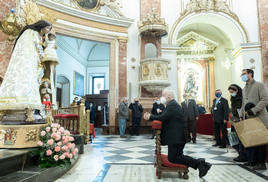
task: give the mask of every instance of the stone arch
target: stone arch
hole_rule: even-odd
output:
[[[169,44],[174,45],[176,44],[176,42],[178,34],[183,27],[189,24],[197,22],[199,23],[203,23],[212,25],[223,31],[226,35],[228,35],[233,45],[237,45],[242,43],[246,43],[249,42],[248,34],[247,33],[245,29],[239,20],[225,13],[219,12],[207,12],[197,13],[193,12],[193,13],[188,14],[179,18],[173,25],[170,31],[168,39]]]
[[[63,75],[59,74],[61,75],[57,75],[56,80],[56,88],[60,88],[59,87],[58,83],[59,84],[61,85],[61,96],[60,96],[61,98],[58,98],[58,93],[56,94],[57,96],[57,101],[58,103],[59,99],[61,100],[61,105],[59,106],[64,107],[68,107],[70,104],[70,80],[67,76]]]
[[[157,56],[157,48],[155,44],[151,43],[146,43],[145,46],[145,58],[156,58]]]

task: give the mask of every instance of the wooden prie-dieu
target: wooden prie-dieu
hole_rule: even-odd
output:
[[[169,162],[168,160],[168,156],[163,154],[161,154],[161,139],[160,134],[161,136],[162,122],[160,121],[154,120],[152,123],[152,127],[155,131],[156,129],[156,143],[155,156],[155,160],[156,174],[158,177],[158,179],[161,179],[162,176],[162,172],[178,172],[180,178],[188,179],[189,178],[188,173],[189,171],[187,166],[181,164],[177,164]]]

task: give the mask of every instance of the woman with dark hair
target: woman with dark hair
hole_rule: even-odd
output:
[[[228,89],[229,92],[231,96],[231,112],[232,116],[231,118],[232,122],[239,122],[240,120],[240,115],[238,111],[241,110],[242,104],[242,88],[235,84],[231,84]],[[233,146],[237,151],[239,154],[240,155],[236,158],[234,158],[234,161],[239,162],[246,162],[247,160],[247,158],[246,151],[241,142],[240,140],[239,143],[240,144]],[[235,131],[234,127],[232,125],[232,131]]]
[[[25,26],[19,34],[15,42],[12,53],[10,61],[2,84],[0,88],[0,109],[15,109],[24,110],[25,108],[38,109],[42,108],[39,90],[40,83],[42,76],[42,71],[43,69],[40,65],[40,61],[43,57],[43,36],[49,32],[51,28],[51,24],[43,20],[41,20],[33,24]]]

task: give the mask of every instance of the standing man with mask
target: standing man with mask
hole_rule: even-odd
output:
[[[139,130],[143,108],[141,104],[139,104],[139,100],[140,99],[136,98],[134,99],[134,103],[132,103],[129,105],[129,109],[132,110],[132,128],[131,135],[135,135],[138,136],[139,134]]]
[[[245,87],[243,89],[243,99],[242,108],[245,109],[245,106],[249,103],[255,104],[254,105],[254,107],[245,112],[245,115],[256,116],[260,118],[264,125],[268,128],[268,118],[266,112],[266,107],[268,104],[268,97],[267,90],[264,85],[263,83],[258,82],[254,80],[254,71],[250,69],[243,69],[241,77],[242,81],[246,83]],[[265,163],[266,155],[266,146],[265,145],[263,146],[254,147],[256,151],[252,151],[257,154],[258,158],[257,163],[253,165],[253,170],[262,170],[266,169]]]
[[[159,98],[157,97],[156,96],[155,101],[153,105],[152,112],[153,115],[160,115],[163,111],[165,108],[164,104],[161,103]],[[155,135],[155,130],[152,131],[152,135],[151,139],[154,139]]]
[[[162,91],[161,103],[166,104],[165,110],[159,115],[155,115],[148,113],[144,113],[144,119],[149,120],[157,120],[162,121],[162,128],[161,143],[164,145],[168,145],[168,161],[178,164],[182,164],[199,170],[199,177],[205,176],[210,168],[211,168],[211,164],[207,163],[204,159],[195,159],[189,156],[183,155],[183,151],[186,141],[186,137],[185,133],[186,123],[183,118],[182,110],[180,106],[174,98],[175,96],[174,92],[171,88],[167,88]]]
[[[119,106],[118,120],[119,124],[120,138],[126,138],[125,134],[126,122],[127,121],[129,116],[128,105],[128,100],[125,96],[124,99],[123,97]]]
[[[189,138],[193,141],[191,142],[196,143],[196,121],[198,120],[199,114],[198,109],[196,103],[194,99],[188,99],[187,95],[185,93],[183,96],[184,100],[185,101],[181,103],[182,107],[182,111],[184,115],[184,120],[186,121],[188,130]],[[192,132],[192,138],[190,135]]]
[[[212,145],[214,146],[218,146],[221,148],[226,148],[227,136],[227,123],[229,115],[229,110],[228,101],[224,98],[222,97],[222,93],[220,89],[218,89],[215,91],[215,95],[216,97],[213,101],[212,112],[214,123],[214,133],[216,141],[216,144]],[[220,130],[222,133],[222,138],[221,140],[220,134]]]

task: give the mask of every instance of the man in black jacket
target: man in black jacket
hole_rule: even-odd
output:
[[[222,97],[222,93],[220,89],[218,89],[215,91],[215,95],[216,97],[213,101],[212,111],[214,123],[214,133],[216,141],[216,144],[212,145],[215,146],[220,146],[220,148],[226,148],[227,136],[227,123],[229,115],[229,110],[228,101],[224,98]],[[221,140],[220,134],[220,130],[222,133],[222,138]]]
[[[131,135],[137,135],[138,137],[139,133],[139,130],[143,108],[141,104],[140,105],[139,100],[140,99],[136,98],[134,99],[134,103],[132,103],[129,105],[129,109],[132,110],[132,128]]]
[[[198,120],[199,114],[198,109],[196,103],[194,99],[189,99],[187,95],[185,94],[182,96],[184,97],[184,101],[181,103],[182,109],[182,111],[184,115],[184,120],[186,121],[188,130],[189,138],[193,141],[191,142],[196,143],[196,121]],[[192,138],[190,135],[192,132]]]
[[[186,137],[187,137],[185,132],[186,128],[186,122],[184,121],[184,117],[180,106],[174,99],[175,95],[173,89],[167,88],[162,92],[161,103],[165,104],[166,102],[166,107],[164,111],[159,115],[153,115],[149,113],[144,113],[144,118],[147,120],[157,120],[162,121],[162,135],[161,140],[163,145],[168,145],[168,160],[173,163],[182,164],[191,167],[195,169],[199,169],[199,176],[202,177],[206,175],[208,171],[211,167],[211,164],[207,163],[204,159],[195,159],[189,156],[183,155],[183,151],[186,141]]]

